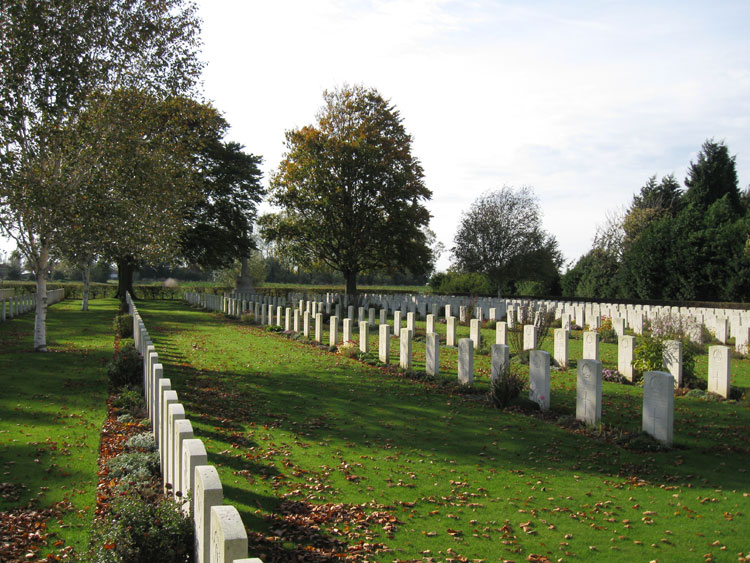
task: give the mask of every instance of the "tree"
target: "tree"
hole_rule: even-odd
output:
[[[180,0],[103,0],[96,2],[85,0],[21,0],[0,5],[0,194],[0,227],[5,235],[12,237],[30,264],[36,278],[37,302],[35,321],[34,349],[46,351],[46,282],[52,250],[64,246],[65,238],[76,222],[73,206],[83,185],[78,174],[82,169],[74,160],[64,160],[69,149],[64,142],[64,129],[75,120],[92,90],[116,86],[141,87],[160,94],[184,92],[193,88],[201,67],[195,56],[199,26],[195,6]]]
[[[214,139],[207,143],[200,156],[200,172],[203,203],[190,209],[186,217],[187,229],[183,232],[180,245],[182,257],[189,263],[213,270],[231,266],[238,258],[247,260],[255,245],[251,234],[257,208],[265,191],[260,183],[262,175],[259,167],[262,162],[261,157],[244,153],[242,146],[236,143],[225,143],[218,139]]]
[[[631,204],[622,221],[623,238],[621,251],[618,258],[631,247],[641,233],[653,222],[665,216],[673,217],[683,208],[682,189],[673,174],[662,177],[661,182],[657,182],[656,175],[651,176],[638,194],[634,196]]]
[[[525,281],[543,281],[550,290],[559,282],[559,269],[562,264],[562,257],[554,237],[543,230],[538,202],[531,188],[523,187],[517,190],[506,186],[499,190],[487,192],[475,200],[468,211],[463,213],[452,251],[454,268],[461,271],[486,273],[500,292],[514,292],[518,283]]]
[[[730,157],[728,149],[723,143],[717,143],[712,140],[706,140],[703,144],[696,163],[691,162],[685,183],[688,188],[685,198],[686,203],[696,205],[704,209],[723,197],[727,198],[732,212],[737,214],[741,213],[742,207],[740,200],[740,194],[734,156]]]
[[[427,243],[426,228],[431,217],[422,202],[430,199],[431,193],[424,184],[422,167],[411,153],[411,138],[406,132],[399,112],[374,89],[356,86],[323,93],[325,103],[318,115],[316,124],[286,132],[286,153],[271,181],[271,202],[283,209],[278,213],[266,215],[260,219],[261,234],[302,267],[326,265],[344,274],[347,295],[356,293],[357,276],[361,272],[383,269],[409,268],[412,272],[429,271],[432,266],[432,255]]]
[[[96,220],[79,226],[87,235],[85,240],[96,240],[96,253],[117,264],[119,281],[118,295],[124,299],[126,292],[132,292],[132,273],[137,266],[176,258],[181,252],[186,219],[194,213],[194,208],[207,202],[206,182],[203,176],[207,147],[218,144],[228,125],[213,107],[179,96],[162,99],[136,89],[122,89],[95,97],[79,119],[77,136],[86,147],[81,157],[89,164],[85,178],[88,197],[93,199],[105,224]]]

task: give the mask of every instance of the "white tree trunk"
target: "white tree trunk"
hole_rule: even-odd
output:
[[[49,258],[49,249],[45,247],[40,254],[36,267],[36,286],[37,294],[35,315],[34,346],[35,351],[42,352],[47,352],[46,341],[46,335],[47,297],[47,285],[46,274]]]
[[[83,282],[82,305],[82,311],[89,311],[89,300],[90,278],[90,271],[91,265],[88,261],[83,268]]]

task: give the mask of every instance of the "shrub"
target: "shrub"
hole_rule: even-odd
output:
[[[663,353],[664,349],[663,342],[656,338],[649,336],[644,336],[641,340],[639,345],[634,349],[633,367],[638,376],[642,376],[646,371],[663,370]]]
[[[114,319],[113,328],[116,335],[120,338],[131,338],[133,335],[133,317],[128,314],[119,314]]]
[[[450,272],[435,274],[430,280],[429,284],[433,291],[446,294],[462,294],[491,295],[496,293],[496,289],[486,275],[478,273]]]
[[[343,356],[350,358],[357,358],[359,351],[359,346],[356,342],[352,341],[348,341],[338,346],[338,353]]]
[[[251,324],[255,324],[255,320],[254,315],[253,313],[245,313],[241,314],[240,319],[242,323]]]
[[[125,444],[126,449],[133,451],[153,452],[157,450],[157,448],[152,432],[144,432],[132,436]]]
[[[164,497],[155,503],[138,495],[127,494],[114,500],[105,525],[96,527],[91,550],[91,560],[100,563],[151,563],[155,561],[166,563],[190,561],[194,542],[193,524],[182,512],[178,503]]]
[[[156,477],[160,476],[160,458],[158,452],[127,452],[119,455],[109,460],[107,464],[111,477],[120,478],[128,478],[129,481],[144,481],[151,477]]]
[[[609,343],[613,342],[617,342],[618,337],[616,331],[613,329],[611,317],[604,316],[602,319],[601,326],[595,331],[599,334],[600,342],[605,342]]]
[[[131,417],[131,419],[142,418],[146,417],[146,406],[141,387],[137,386],[127,386],[123,387],[114,399],[112,404],[118,413],[123,412]]]
[[[602,381],[613,382],[623,384],[631,384],[631,382],[616,370],[608,369],[602,369]]]
[[[126,385],[136,385],[142,382],[143,374],[143,367],[142,362],[134,346],[128,342],[121,341],[119,350],[115,354],[113,358],[107,365],[107,374],[111,385],[117,388]]]
[[[519,397],[525,385],[525,380],[520,374],[518,370],[510,366],[510,363],[506,363],[497,378],[492,378],[490,388],[489,397],[490,403],[497,407],[504,408],[514,400]]]

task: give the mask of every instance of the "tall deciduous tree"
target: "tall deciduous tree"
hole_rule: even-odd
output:
[[[271,181],[271,202],[282,208],[281,212],[261,217],[261,232],[266,240],[274,242],[300,266],[326,265],[341,272],[345,277],[347,294],[355,294],[357,276],[360,272],[383,269],[409,268],[413,273],[428,270],[432,267],[432,255],[427,243],[426,229],[430,216],[423,203],[432,196],[424,183],[422,167],[411,151],[411,137],[407,134],[398,111],[374,89],[356,86],[323,93],[325,104],[318,115],[317,124],[286,132],[286,154]]]
[[[514,291],[519,281],[540,281],[551,291],[559,282],[559,268],[562,263],[562,257],[554,237],[543,229],[538,201],[530,187],[516,189],[506,186],[499,190],[487,192],[475,200],[468,211],[463,213],[452,250],[454,267],[461,271],[486,273],[498,289],[508,293]]]
[[[93,197],[106,224],[96,221],[78,226],[87,234],[86,239],[96,241],[97,253],[117,263],[120,283],[118,293],[123,299],[127,291],[132,293],[132,272],[137,265],[173,259],[180,254],[187,218],[195,207],[206,202],[203,155],[208,148],[219,143],[227,124],[214,108],[187,98],[174,96],[163,100],[139,90],[125,89],[95,97],[78,123],[79,137],[85,146],[85,160],[95,164],[87,168],[86,180],[88,197]]]
[[[195,6],[182,0],[59,0],[19,0],[0,3],[0,165],[0,226],[5,234],[15,239],[36,274],[37,290],[34,345],[36,350],[46,350],[46,278],[52,249],[61,245],[75,221],[72,205],[79,194],[78,167],[75,162],[63,160],[67,150],[62,132],[75,119],[84,102],[94,89],[117,85],[136,86],[163,94],[188,91],[196,81],[201,66],[196,59],[199,27]]]

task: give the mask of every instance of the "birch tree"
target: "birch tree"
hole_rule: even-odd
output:
[[[186,92],[193,88],[201,68],[196,56],[199,40],[199,22],[194,4],[181,0],[20,0],[0,3],[0,230],[13,239],[34,271],[37,287],[34,345],[36,351],[46,351],[46,282],[51,254],[75,225],[74,203],[88,184],[79,181],[81,169],[74,160],[64,160],[70,154],[65,142],[66,130],[76,118],[93,90],[135,86],[163,95]]]

